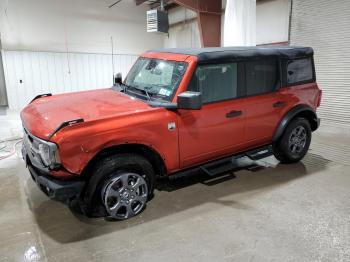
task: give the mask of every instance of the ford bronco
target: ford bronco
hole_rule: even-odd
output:
[[[321,90],[317,87],[312,47],[246,47],[187,49],[168,49],[146,52],[139,57],[124,80],[118,75],[112,88],[55,95],[39,95],[20,113],[25,133],[22,154],[32,177],[42,191],[51,198],[68,203],[76,203],[87,216],[108,216],[120,220],[127,219],[140,213],[152,196],[158,176],[182,175],[192,172],[200,172],[212,176],[233,170],[236,157],[247,156],[254,160],[273,155],[282,163],[293,163],[302,159],[308,150],[311,139],[311,133],[319,127],[320,121],[315,112],[321,101]]]

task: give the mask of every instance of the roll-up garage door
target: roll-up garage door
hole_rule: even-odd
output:
[[[301,45],[313,47],[315,52],[315,60],[317,80],[323,92],[323,99],[322,104],[318,112],[320,117],[324,120],[335,125],[345,125],[350,128],[350,0],[293,0],[292,8],[290,38],[291,45]]]

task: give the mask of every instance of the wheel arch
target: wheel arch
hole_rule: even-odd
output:
[[[157,176],[162,176],[166,174],[167,170],[165,162],[159,153],[154,149],[149,146],[142,144],[132,143],[124,144],[116,145],[104,148],[99,152],[89,161],[87,165],[84,169],[82,173],[82,177],[89,179],[92,174],[90,172],[97,163],[99,161],[103,158],[113,155],[125,153],[134,153],[139,155],[147,159],[152,165]]]
[[[275,142],[279,140],[279,139],[282,135],[285,129],[291,121],[297,117],[302,117],[308,120],[310,124],[311,130],[314,131],[318,128],[319,123],[318,122],[318,118],[315,111],[309,106],[304,104],[303,104],[295,106],[291,109],[284,115],[277,128],[274,134],[273,138],[273,142]]]

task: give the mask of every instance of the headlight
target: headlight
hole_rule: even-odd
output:
[[[52,166],[59,163],[59,160],[57,148],[56,144],[48,142],[42,143],[41,141],[38,148],[41,159],[45,166]]]

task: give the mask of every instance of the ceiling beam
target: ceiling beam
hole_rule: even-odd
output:
[[[201,38],[201,43],[203,47],[219,47],[221,44],[221,26],[222,4],[222,0],[164,0],[165,3],[174,3],[178,5],[182,6],[193,11],[197,13],[197,19],[199,27]],[[149,0],[135,0],[136,5],[141,5]]]
[[[136,5],[140,5],[146,2],[151,1],[149,0],[135,0]],[[160,0],[155,0],[150,3],[152,4],[159,3],[159,6],[161,1]],[[171,0],[163,0],[165,5],[172,2]]]
[[[135,0],[136,4],[136,5],[140,5],[149,0]]]
[[[201,37],[201,43],[203,47],[219,47],[221,44],[221,24],[222,4],[222,0],[174,0],[175,3],[184,7],[192,10],[196,12],[197,14],[198,23]]]
[[[210,0],[174,0],[174,2],[179,4],[180,5],[197,12],[197,11],[202,12],[211,13],[221,15],[222,3],[222,1],[220,0],[214,0],[216,1]]]

